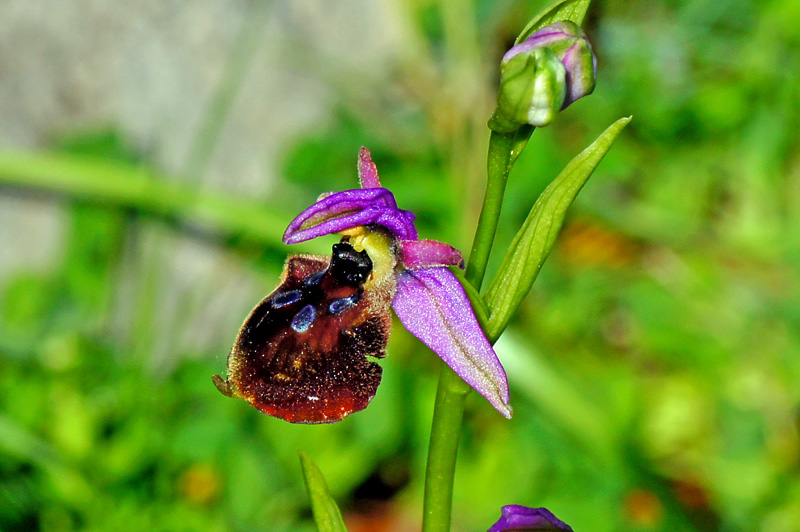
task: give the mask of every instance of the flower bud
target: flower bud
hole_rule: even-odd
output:
[[[498,109],[489,126],[496,130],[513,131],[523,124],[530,124],[536,126],[546,126],[551,122],[562,107],[566,94],[566,70],[554,53],[549,48],[537,48],[517,54],[501,64],[501,84],[498,100]]]
[[[541,28],[524,41],[511,48],[504,56],[501,63],[501,84],[498,100],[498,108],[489,124],[492,129],[501,132],[513,131],[522,125],[545,126],[553,120],[557,112],[578,99],[592,92],[595,86],[596,62],[589,41],[579,26],[571,21],[561,21]]]

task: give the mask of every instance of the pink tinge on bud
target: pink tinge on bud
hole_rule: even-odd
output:
[[[502,62],[506,62],[517,54],[537,48],[548,47],[566,40],[578,37],[586,38],[581,28],[569,21],[562,21],[551,24],[540,29],[534,33],[524,41],[514,46],[508,50],[502,59]],[[574,29],[577,28],[577,33]]]

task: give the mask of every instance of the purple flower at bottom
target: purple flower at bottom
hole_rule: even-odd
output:
[[[391,305],[404,326],[430,348],[466,382],[482,395],[505,417],[511,418],[507,378],[502,366],[479,324],[464,290],[456,276],[449,270],[449,266],[464,268],[463,255],[456,249],[442,242],[419,239],[414,223],[415,216],[409,211],[399,209],[392,193],[381,186],[376,168],[367,149],[362,147],[359,154],[358,171],[362,188],[321,195],[317,202],[305,210],[290,223],[283,237],[284,243],[291,244],[334,233],[342,234],[357,252],[366,251],[372,263],[371,277],[364,288],[384,293],[391,292]]]
[[[574,532],[571,527],[557,518],[554,514],[545,508],[532,508],[520,505],[507,505],[502,508],[501,513],[501,518],[486,532],[517,532],[550,531],[554,532],[563,531]]]

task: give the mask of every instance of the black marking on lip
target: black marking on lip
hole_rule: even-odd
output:
[[[306,305],[293,318],[290,325],[293,330],[299,333],[304,333],[308,330],[316,318],[316,311],[313,305]]]
[[[314,274],[305,279],[304,284],[307,286],[318,285],[327,272],[327,268],[326,270],[321,271]]]
[[[243,398],[262,412],[293,423],[332,423],[365,408],[374,395],[380,381],[382,370],[375,360],[384,357],[390,325],[390,299],[385,292],[365,290],[364,284],[371,276],[372,262],[364,252],[359,252],[346,242],[334,246],[332,257],[296,256],[288,258],[280,286],[253,309],[241,329],[229,356],[227,380],[214,378],[216,386],[223,394]]]
[[[364,283],[368,278],[372,270],[373,264],[365,249],[358,252],[348,243],[341,243],[333,245],[330,270],[336,280],[343,285],[358,286]]]
[[[354,306],[360,301],[361,297],[359,291],[350,296],[334,300],[329,305],[329,312],[334,315],[339,314],[350,308]]]
[[[292,290],[278,294],[272,298],[272,306],[277,309],[298,302],[302,297],[302,291],[297,289]]]

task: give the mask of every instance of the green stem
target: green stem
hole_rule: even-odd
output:
[[[517,131],[510,133],[502,133],[492,132],[489,144],[487,168],[488,176],[486,191],[465,275],[466,279],[479,291],[482,283],[495,236],[508,176],[513,165],[533,132],[533,128],[529,126],[524,126]]]
[[[455,470],[457,451],[464,411],[464,405],[470,387],[443,362],[436,397],[426,473],[422,532],[449,532],[452,507],[453,481]]]
[[[450,532],[455,467],[466,398],[471,388],[444,363],[442,363],[434,410],[426,473],[422,532]],[[490,138],[487,169],[488,177],[486,193],[465,275],[466,280],[477,290],[481,287],[495,235],[509,172],[534,129],[526,126],[513,133],[507,134],[493,132]]]

